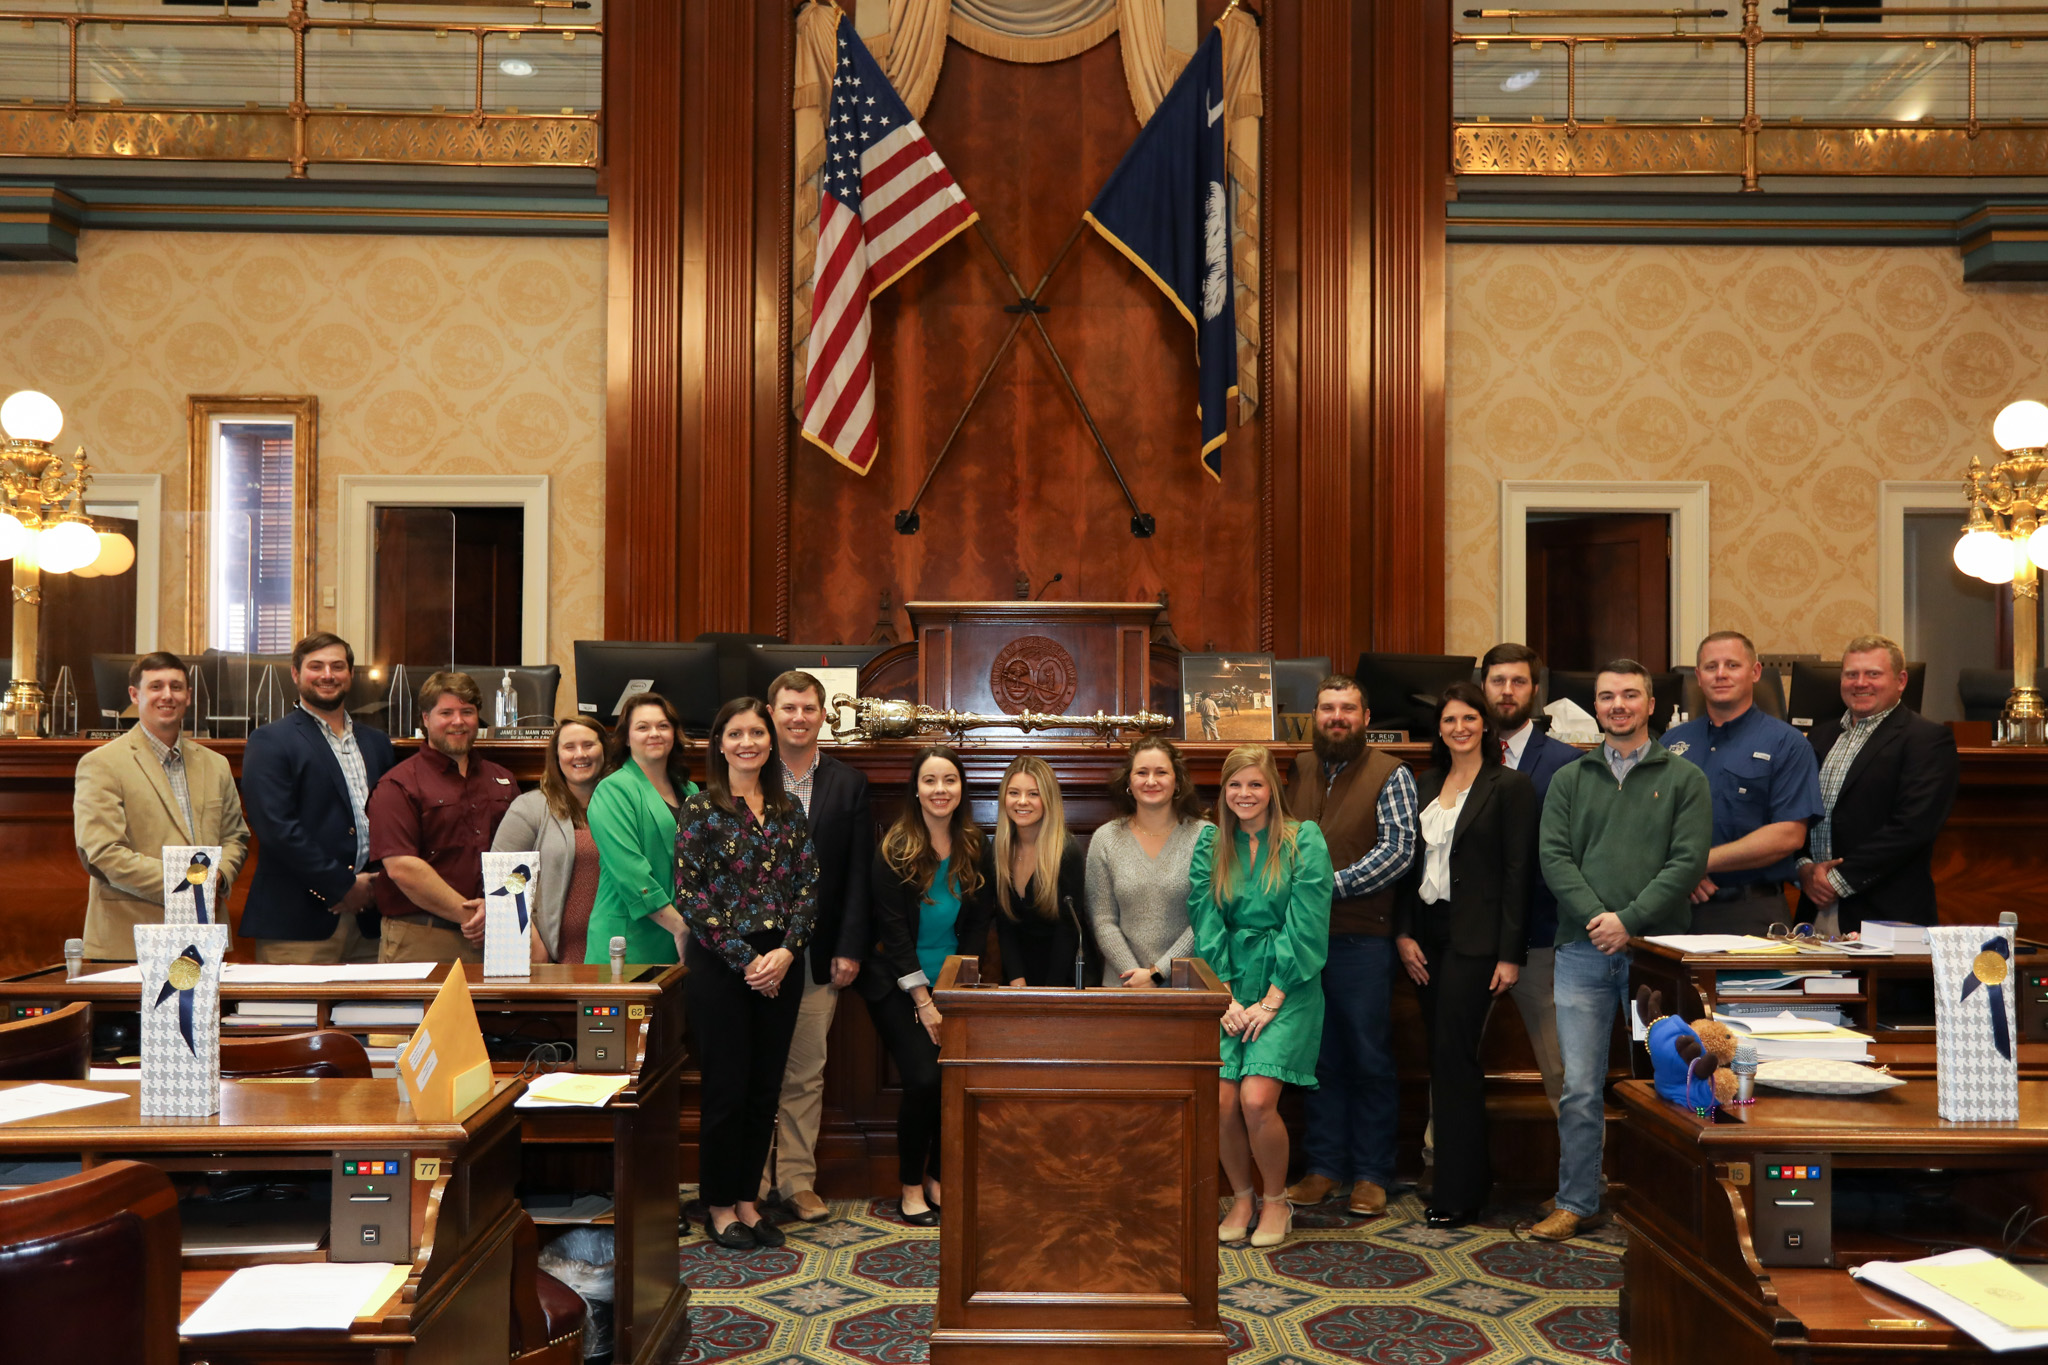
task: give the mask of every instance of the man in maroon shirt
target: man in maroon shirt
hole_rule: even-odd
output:
[[[519,788],[508,770],[470,753],[477,733],[481,694],[468,674],[444,671],[430,675],[419,694],[419,709],[426,742],[415,755],[395,765],[378,784],[369,801],[370,863],[383,865],[375,890],[383,921],[380,962],[447,961],[481,962],[485,920],[481,859]]]

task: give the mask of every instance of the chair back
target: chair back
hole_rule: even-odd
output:
[[[84,1080],[88,1075],[91,1053],[92,1017],[90,1004],[79,1000],[45,1015],[0,1025],[0,1080]]]
[[[372,1076],[371,1063],[361,1042],[350,1033],[332,1028],[279,1036],[225,1039],[220,1042],[220,1074],[223,1079],[300,1078],[347,1078],[366,1079]]]
[[[538,1265],[539,1247],[537,1229],[530,1215],[522,1213],[513,1235],[512,1308],[510,1319],[511,1358],[515,1365],[581,1365],[588,1307],[577,1292]]]
[[[116,1161],[57,1180],[0,1192],[0,1303],[17,1306],[7,1317],[6,1358],[25,1361],[120,1361],[127,1365],[177,1365],[181,1274],[180,1224],[176,1192],[163,1171],[138,1162]]]

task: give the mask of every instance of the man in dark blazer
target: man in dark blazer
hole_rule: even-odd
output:
[[[1554,774],[1583,755],[1582,749],[1551,737],[1534,723],[1542,661],[1537,652],[1522,643],[1503,642],[1490,649],[1481,661],[1482,684],[1500,734],[1503,766],[1525,774],[1534,786],[1539,814]],[[1562,1061],[1557,1040],[1553,992],[1557,906],[1539,868],[1532,863],[1529,906],[1525,918],[1527,960],[1511,992],[1524,1023],[1548,1098],[1555,1112],[1562,1094]]]
[[[369,837],[367,806],[371,790],[396,761],[392,743],[383,732],[355,723],[345,710],[354,666],[351,646],[335,634],[319,633],[300,641],[292,653],[292,676],[301,704],[283,718],[257,728],[247,740],[241,785],[248,821],[261,850],[240,930],[256,941],[257,961],[270,963],[332,963],[375,960],[376,912],[373,901],[373,874],[366,871]]]
[[[1933,846],[1951,810],[1959,782],[1959,757],[1952,731],[1913,712],[1901,702],[1908,682],[1903,649],[1885,636],[1869,635],[1850,640],[1843,650],[1841,684],[1845,714],[1816,724],[1809,739],[1820,759],[1824,817],[1813,826],[1798,867],[1801,896],[1797,917],[1826,931],[1830,917],[1837,919],[1840,933],[1858,930],[1867,918],[1935,925],[1938,915],[1931,867]]]
[[[777,1149],[762,1177],[762,1199],[783,1199],[804,1221],[823,1221],[830,1211],[815,1191],[817,1135],[821,1117],[827,1038],[840,991],[854,981],[866,952],[874,836],[868,782],[864,775],[818,748],[827,714],[825,688],[812,674],[792,670],[770,683],[767,698],[774,717],[784,789],[804,805],[819,871],[816,893],[816,921],[808,952],[808,967],[799,964],[803,996],[780,1096]]]

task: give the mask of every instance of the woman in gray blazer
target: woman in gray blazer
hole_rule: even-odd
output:
[[[592,792],[606,772],[605,737],[594,721],[579,716],[565,718],[557,722],[546,756],[540,787],[519,796],[510,806],[494,837],[493,851],[539,853],[540,898],[529,923],[533,962],[585,962],[585,940],[599,880],[598,853],[589,831],[586,811]]]

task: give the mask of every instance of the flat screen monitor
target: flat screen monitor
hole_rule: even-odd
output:
[[[1792,663],[1786,720],[1796,728],[1808,732],[1818,722],[1841,715],[1845,709],[1840,690],[1840,661],[1800,661]],[[1925,663],[1908,661],[1908,680],[1902,703],[1911,709],[1919,712],[1924,694]]]
[[[1372,729],[1406,729],[1411,740],[1426,742],[1434,725],[1436,709],[1444,689],[1454,681],[1471,681],[1477,657],[1468,655],[1366,653],[1359,656],[1355,675],[1365,691]]]
[[[1289,659],[1276,659],[1274,665],[1274,688],[1277,711],[1288,713],[1314,714],[1318,684],[1332,672],[1331,659],[1326,656]]]
[[[769,701],[766,692],[770,683],[783,672],[823,668],[861,668],[885,651],[887,646],[810,645],[782,643],[748,645],[747,689],[749,694]]]
[[[96,654],[92,656],[92,674],[94,697],[93,714],[87,715],[81,706],[80,729],[102,729],[125,728],[134,718],[121,719],[128,711],[131,704],[128,697],[130,669],[139,655],[131,654]]]
[[[707,735],[725,698],[719,685],[718,648],[715,644],[692,642],[639,642],[580,640],[573,642],[579,714],[595,717],[608,728],[617,720],[619,704],[631,693],[651,691],[665,697],[678,709],[687,734]]]

